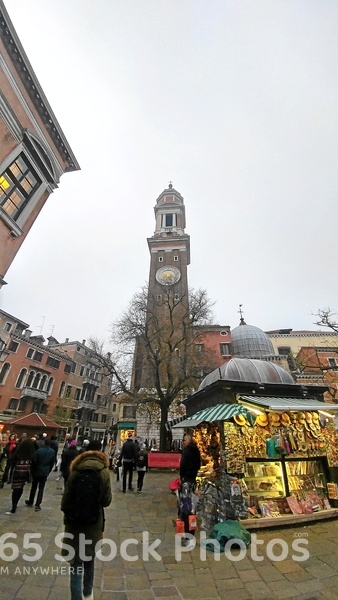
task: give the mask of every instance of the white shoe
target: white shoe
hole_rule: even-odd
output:
[[[94,600],[93,591],[89,596],[84,596],[83,594],[83,600]]]

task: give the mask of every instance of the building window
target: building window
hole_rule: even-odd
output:
[[[291,352],[291,348],[289,347],[284,346],[282,347],[278,347],[278,354],[282,356],[289,356],[289,355]]]
[[[21,369],[19,376],[15,385],[15,387],[19,388],[20,389],[23,387],[25,378],[27,374],[27,369],[23,368],[25,369]]]
[[[0,374],[0,384],[4,384],[7,377],[8,373],[10,369],[10,364],[5,362],[1,369]]]
[[[101,417],[101,421],[102,423],[106,423],[107,421],[107,416],[106,414],[102,414]]]
[[[54,378],[52,377],[50,377],[48,383],[47,390],[46,390],[48,395],[50,395],[51,392],[53,387],[54,382]]]
[[[114,402],[112,411],[115,412],[116,412],[116,402],[115,404]]]
[[[16,410],[18,405],[18,399],[12,398],[9,403],[8,409],[9,408],[11,410]]]
[[[59,392],[58,396],[61,398],[62,398],[64,393],[65,387],[65,381],[62,381],[60,385]]]
[[[84,372],[84,366],[81,366],[80,371],[80,376],[83,376]]]
[[[81,388],[76,388],[75,393],[75,398],[74,396],[75,401],[79,401],[80,399],[81,392]]]
[[[176,254],[174,257],[174,261],[177,262],[178,262],[179,258]]]
[[[337,369],[338,366],[335,358],[329,358],[327,359],[329,364],[330,369],[334,370],[338,370]]]
[[[3,326],[4,331],[9,332],[11,330],[12,324],[9,322],[7,322],[4,327]]]
[[[175,226],[176,222],[176,216],[174,213],[170,213],[168,214],[164,214],[162,217],[162,227],[171,227]]]
[[[160,261],[158,262],[163,262],[163,256],[159,256],[158,260]]]
[[[60,361],[50,356],[48,356],[46,361],[46,365],[47,365],[56,369],[58,369],[60,365]]]
[[[8,347],[8,351],[13,352],[15,353],[17,350],[19,346],[19,343],[12,340],[11,340]]]
[[[71,371],[71,366],[70,364],[66,364],[64,368],[64,373],[65,373],[69,374]]]
[[[20,398],[19,407],[19,411],[24,411],[26,407],[27,403],[27,399],[26,398],[22,398],[21,400]]]
[[[229,356],[231,354],[230,349],[230,344],[228,343],[221,343],[220,346],[220,351],[222,356]]]
[[[17,158],[0,176],[0,205],[5,212],[15,221],[16,221],[23,210],[31,199],[42,182],[22,152]]]
[[[34,389],[38,389],[39,384],[41,377],[41,373],[37,373],[36,375],[33,383],[32,386]]]
[[[38,362],[41,362],[43,355],[41,352],[37,351],[32,348],[29,348],[26,354],[26,357],[30,359],[34,360]]]
[[[72,390],[72,387],[68,385],[66,391],[66,398],[70,398]]]
[[[92,421],[94,422],[98,422],[98,414],[96,413],[94,413],[92,417]]]
[[[39,390],[44,391],[46,386],[47,380],[47,376],[46,374],[42,376],[39,386]]]
[[[32,383],[35,376],[35,371],[30,371],[27,381],[26,385],[28,386],[26,387],[32,387]]]

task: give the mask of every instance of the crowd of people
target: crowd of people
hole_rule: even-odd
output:
[[[70,570],[70,580],[71,600],[93,600],[93,590],[95,545],[103,536],[105,519],[104,508],[110,505],[112,498],[110,469],[117,473],[117,481],[121,480],[123,493],[133,490],[133,478],[136,473],[136,492],[142,494],[145,474],[148,470],[148,455],[146,445],[129,435],[118,452],[114,440],[109,443],[108,454],[104,450],[102,441],[84,439],[80,446],[77,439],[73,439],[67,433],[60,452],[60,444],[55,436],[48,437],[46,433],[40,433],[29,438],[23,433],[19,438],[16,434],[8,432],[6,443],[2,445],[2,453],[0,459],[0,488],[7,484],[11,484],[12,496],[12,507],[6,514],[15,514],[26,483],[31,483],[30,491],[25,503],[28,507],[34,507],[37,512],[41,509],[46,482],[51,472],[58,472],[57,479],[63,478],[64,484],[61,506],[64,516],[65,532],[72,534],[70,545],[75,552],[69,561],[74,568]],[[180,466],[180,480],[178,498],[178,516],[184,524],[183,545],[190,545],[193,531],[189,517],[192,511],[191,500],[195,487],[197,473],[200,467],[200,453],[191,436],[185,435]],[[86,548],[87,560],[83,560],[79,545],[81,532],[92,541]]]

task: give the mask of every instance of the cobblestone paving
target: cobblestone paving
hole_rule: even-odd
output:
[[[109,560],[95,560],[94,600],[275,600],[313,600],[338,599],[338,520],[327,521],[305,527],[257,532],[258,547],[252,545],[242,557],[239,550],[233,550],[230,556],[206,552],[200,547],[198,533],[196,548],[182,553],[177,547],[175,554],[175,538],[172,520],[176,515],[176,497],[168,491],[168,483],[176,474],[152,471],[146,475],[143,495],[132,492],[123,494],[112,473],[113,502],[106,512],[105,537],[109,540],[101,550]],[[66,600],[70,599],[68,564],[57,559],[56,555],[60,552],[56,538],[63,530],[60,504],[62,489],[58,489],[54,471],[48,480],[41,512],[36,512],[24,503],[29,491],[27,486],[16,513],[10,516],[4,513],[10,509],[11,490],[8,484],[0,491],[0,552],[1,598],[8,600]],[[29,539],[41,547],[41,559],[28,561],[35,553],[34,546],[24,548],[24,534],[41,534],[41,538]],[[147,556],[147,547],[157,540],[161,541],[155,549],[159,557]],[[5,551],[1,546],[7,541],[15,545]],[[309,552],[305,560],[299,561],[304,549]],[[15,555],[10,561],[3,553]],[[125,551],[132,559],[125,560]]]

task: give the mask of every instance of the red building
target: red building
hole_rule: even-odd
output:
[[[2,59],[0,63],[0,246],[0,288],[5,282],[4,277],[14,258],[51,193],[58,187],[61,176],[66,172],[78,170],[79,166],[63,132],[53,112],[22,46],[2,0],[0,0],[0,51]]]
[[[0,348],[1,352],[0,373],[0,412],[6,415],[29,414],[34,412],[53,415],[58,399],[58,395],[61,383],[64,379],[68,379],[72,369],[73,362],[67,355],[45,345],[43,336],[32,336],[28,324],[3,311],[0,311]]]

